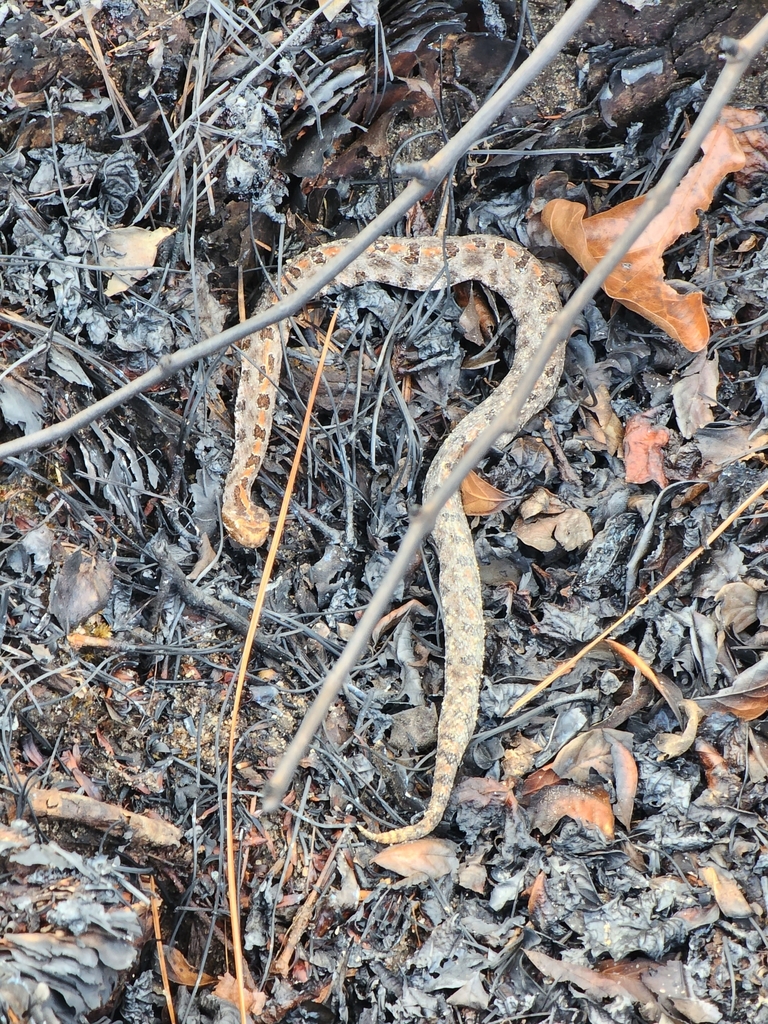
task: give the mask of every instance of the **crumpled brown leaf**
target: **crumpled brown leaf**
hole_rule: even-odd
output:
[[[232,1004],[236,1007],[239,1003],[239,987],[235,978],[230,973],[224,973],[219,979],[213,992],[218,998]],[[261,1014],[266,1004],[266,995],[259,990],[251,988],[246,985],[244,991],[245,1010],[256,1018]]]
[[[542,973],[556,981],[576,984],[590,999],[627,998],[642,1005],[643,1015],[649,1019],[671,1019],[662,1010],[655,997],[662,996],[665,1002],[670,1002],[678,1012],[697,1024],[720,1021],[722,1015],[714,1003],[690,995],[693,986],[685,968],[678,960],[661,963],[646,959],[634,960],[603,961],[597,970],[578,964],[557,960],[538,950],[526,950],[525,954]]]
[[[532,828],[536,828],[544,834],[551,832],[561,819],[567,816],[586,827],[593,826],[599,829],[608,840],[614,840],[614,815],[607,792],[599,787],[562,784],[541,789],[534,795],[529,804],[529,814]]]
[[[558,497],[543,487],[537,487],[531,496],[520,505],[519,514],[512,528],[519,540],[539,551],[546,552],[554,550],[558,542],[567,552],[583,547],[593,539],[593,531],[588,515],[581,510],[570,508]]]
[[[668,483],[664,470],[662,449],[669,443],[670,435],[666,428],[655,425],[650,418],[652,414],[638,413],[630,418],[625,426],[624,445],[625,478],[628,483],[646,483],[652,480],[663,488]]]
[[[768,711],[768,658],[761,658],[758,662],[744,670],[735,678],[730,686],[721,689],[710,695],[705,695],[698,698],[698,703],[707,710],[715,709],[732,714],[743,720],[750,721],[760,717]]]
[[[705,348],[710,334],[702,293],[694,292],[682,295],[664,280],[663,252],[681,236],[697,227],[697,211],[709,208],[715,190],[725,176],[744,167],[746,158],[735,134],[725,124],[717,124],[702,143],[704,157],[691,167],[676,189],[668,206],[653,220],[603,285],[606,293],[653,323],[691,351],[697,352]],[[583,204],[561,199],[552,200],[542,211],[542,221],[558,241],[588,273],[605,255],[645,202],[645,197],[639,197],[587,218]]]
[[[592,440],[589,444],[590,450],[605,450],[611,455],[616,454],[621,445],[623,437],[623,430],[621,422],[613,409],[610,393],[605,384],[599,384],[594,389],[594,398],[592,404],[583,403],[580,408],[580,412]]]
[[[701,716],[701,709],[695,700],[681,700],[680,709],[688,716],[686,727],[682,734],[661,733],[654,738],[654,744],[664,757],[668,759],[679,757],[689,749],[695,741]]]
[[[588,784],[591,773],[595,772],[603,778],[614,782],[616,799],[614,807],[616,816],[626,828],[630,827],[631,819],[638,782],[638,769],[632,753],[633,738],[631,734],[617,730],[597,728],[577,735],[560,750],[550,768],[561,778],[566,778],[582,785]]]

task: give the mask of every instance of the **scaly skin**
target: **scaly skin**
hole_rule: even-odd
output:
[[[485,428],[509,400],[560,304],[554,285],[546,280],[542,265],[528,251],[514,243],[494,236],[470,236],[439,239],[429,237],[413,239],[382,238],[335,279],[335,284],[350,287],[369,281],[419,291],[432,290],[466,281],[478,281],[504,298],[518,326],[513,366],[496,390],[460,422],[439,450],[427,475],[424,490],[425,501],[440,487],[469,443]],[[432,794],[425,815],[415,824],[377,834],[360,827],[361,834],[384,845],[424,838],[440,823],[450,797],[458,769],[475,727],[482,679],[485,637],[480,578],[471,534],[459,495],[454,495],[439,514],[433,533],[440,566],[439,584],[445,635],[445,686],[438,733]],[[246,348],[235,412],[235,453],[225,488],[222,515],[230,535],[245,547],[259,547],[268,536],[268,513],[253,505],[249,496],[268,444],[282,354],[278,325],[255,334]],[[523,423],[552,400],[563,369],[564,345],[559,346],[523,408]],[[290,287],[338,253],[344,243],[333,243],[311,250],[285,269],[284,284]],[[259,308],[267,308],[274,300],[269,296]],[[499,443],[510,443],[511,435]]]

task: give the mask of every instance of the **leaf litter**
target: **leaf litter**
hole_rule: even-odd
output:
[[[346,295],[302,476],[250,669],[234,767],[248,1012],[263,1020],[503,1019],[764,1021],[766,851],[763,799],[768,778],[765,511],[760,501],[623,628],[528,709],[512,710],[534,685],[672,572],[764,481],[766,399],[764,317],[766,132],[747,92],[727,111],[678,193],[674,215],[654,223],[608,289],[630,312],[599,296],[577,323],[558,397],[505,452],[493,452],[465,487],[486,594],[487,679],[476,733],[441,832],[418,844],[378,853],[355,836],[357,820],[407,821],[424,806],[441,684],[443,644],[433,596],[435,565],[428,545],[408,574],[277,814],[261,814],[258,794],[398,546],[438,440],[502,378],[515,330],[496,297],[461,288],[435,302],[367,286]],[[110,3],[83,16],[62,7],[4,12],[3,253],[0,261],[3,441],[70,415],[168,355],[244,316],[287,256],[327,238],[351,234],[387,201],[390,160],[421,160],[458,129],[515,58],[518,23],[490,3],[474,14],[445,2],[376,9],[356,5],[319,18],[301,6],[284,13],[193,4],[177,15]],[[159,923],[177,1017],[238,1019],[223,901],[221,722],[262,560],[234,549],[222,535],[217,508],[229,460],[236,361],[231,354],[175,376],[61,444],[3,467],[3,766],[7,786],[0,1000],[8,1018],[70,1021],[119,999],[119,1020],[160,1020],[167,1003],[146,943],[147,894],[134,873],[153,874],[164,903]],[[710,32],[690,11],[673,33],[668,5],[643,5],[630,17],[669,48],[654,55],[616,17],[584,29],[545,84],[533,87],[453,182],[448,231],[502,231],[532,244],[567,293],[577,272],[540,225],[566,222],[566,249],[588,266],[639,204],[717,72],[690,44]],[[313,371],[325,310],[297,317],[260,496],[276,512]],[[409,229],[421,233],[440,223],[441,193],[411,212]],[[528,5],[539,36],[545,5]]]

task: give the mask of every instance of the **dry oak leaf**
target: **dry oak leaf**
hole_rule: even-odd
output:
[[[535,488],[532,494],[521,503],[519,510],[521,516],[526,520],[530,520],[541,514],[554,515],[561,515],[568,507],[560,498],[544,487],[539,486]]]
[[[236,1008],[239,1004],[239,988],[236,980],[229,972],[220,976],[213,992],[217,997],[231,1004]],[[257,1018],[262,1014],[267,1001],[266,994],[259,990],[251,988],[246,985],[244,989],[244,1001],[247,1013]],[[222,1014],[227,1019],[232,1019],[232,1015]]]
[[[593,772],[614,783],[615,800],[614,809],[616,817],[629,830],[639,776],[637,765],[632,753],[633,738],[631,734],[617,730],[597,728],[578,735],[562,747],[552,763],[552,769],[561,779],[569,779],[581,785],[586,786]]]
[[[758,785],[768,779],[768,742],[751,729],[749,733],[750,749],[748,756],[749,781]]]
[[[751,721],[765,714],[768,709],[768,658],[764,657],[740,673],[728,687],[719,690],[709,695],[698,697],[698,704],[707,711],[716,710],[731,714],[745,721]]]
[[[675,191],[668,206],[652,221],[604,283],[603,288],[608,295],[652,322],[691,351],[697,352],[705,348],[709,338],[709,326],[701,292],[681,295],[665,281],[662,255],[682,234],[692,231],[697,225],[697,211],[708,209],[716,188],[727,174],[741,169],[745,163],[745,156],[732,129],[718,123],[702,142],[703,158],[691,167]],[[583,205],[562,199],[552,200],[543,210],[541,219],[557,240],[586,271],[590,272],[606,254],[631,221],[645,201],[645,197],[639,197],[585,219],[586,209]]]
[[[674,714],[681,728],[683,727],[683,716],[680,708],[683,697],[682,692],[676,684],[664,676],[657,675],[646,661],[633,650],[620,642],[608,638],[605,643],[621,658],[650,682],[665,700]]]
[[[520,542],[543,553],[551,552],[556,548],[557,544],[554,538],[554,533],[557,521],[555,518],[542,518],[527,522],[518,516],[513,525],[512,530]]]
[[[723,1018],[716,1004],[689,994],[694,986],[684,966],[678,961],[657,962],[645,959],[637,960],[602,961],[597,970],[584,966],[554,959],[536,950],[526,950],[525,954],[541,972],[557,981],[575,984],[592,999],[610,998],[629,999],[641,1005],[643,1018],[668,1021],[673,1019],[661,1009],[656,997],[661,997],[684,1017],[695,1024],[715,1024]]]
[[[698,807],[720,807],[737,802],[742,786],[742,774],[731,769],[722,754],[710,743],[700,738],[695,742],[695,751],[705,771],[707,789],[695,799]]]
[[[206,987],[216,984],[217,978],[192,966],[177,947],[169,947],[163,944],[163,952],[165,957],[169,978],[173,983],[191,987],[197,984]]]
[[[569,509],[558,516],[555,522],[554,539],[567,551],[573,551],[584,547],[592,541],[594,537],[591,521],[584,511],[576,509]]]
[[[668,482],[664,470],[662,449],[668,444],[670,437],[669,431],[652,423],[649,414],[639,413],[630,418],[626,425],[624,440],[625,479],[627,483],[643,484],[653,480],[662,488],[666,487]]]
[[[584,547],[592,541],[593,535],[591,523],[586,513],[576,509],[566,509],[561,514],[547,518],[538,518],[528,522],[518,516],[512,528],[519,541],[544,553],[554,550],[558,543],[568,552]]]
[[[715,612],[715,620],[726,629],[731,629],[736,633],[742,632],[758,620],[758,592],[746,582],[738,581],[724,584],[715,596],[716,605]]]
[[[738,142],[744,152],[746,161],[744,166],[736,176],[737,183],[749,187],[757,179],[764,178],[768,171],[768,135],[761,126],[764,122],[764,115],[756,110],[725,106],[722,110],[719,121],[738,133]]]
[[[657,1005],[651,992],[633,972],[624,977],[612,976],[585,966],[557,960],[537,950],[526,950],[525,954],[538,969],[543,974],[558,982],[565,982],[574,984],[593,999],[627,997],[648,1007]]]
[[[697,734],[698,728],[702,715],[701,709],[695,700],[681,700],[680,709],[689,717],[683,734],[661,733],[654,738],[653,743],[665,759],[671,759],[681,756],[694,744]]]

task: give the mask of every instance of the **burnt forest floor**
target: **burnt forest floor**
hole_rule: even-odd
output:
[[[478,723],[442,826],[426,841],[385,852],[358,834],[418,820],[428,799],[444,666],[435,551],[425,542],[301,764],[278,812],[264,812],[262,790],[385,573],[418,506],[425,472],[443,437],[505,376],[515,325],[494,296],[460,287],[425,309],[414,292],[374,286],[345,291],[300,313],[287,345],[272,437],[254,495],[276,521],[331,306],[341,310],[245,681],[232,764],[235,874],[240,906],[246,1007],[253,1020],[535,1022],[768,1021],[768,506],[761,496],[710,544],[707,538],[767,479],[768,407],[768,143],[761,106],[768,101],[768,65],[760,54],[738,88],[729,117],[750,156],[734,175],[723,156],[705,209],[663,254],[665,275],[681,296],[703,293],[712,336],[686,348],[636,311],[649,297],[637,284],[632,311],[601,292],[575,323],[557,396],[505,450],[493,450],[481,466],[471,521],[484,592],[487,660]],[[394,169],[432,157],[529,53],[567,7],[559,0],[369,2],[240,6],[194,0],[186,7],[112,0],[91,6],[67,2],[0,6],[0,345],[0,443],[27,437],[84,410],[174,354],[246,318],[287,261],[321,242],[352,237],[406,186]],[[247,551],[228,538],[221,521],[222,487],[232,459],[239,357],[233,348],[185,367],[59,442],[26,449],[2,462],[0,766],[4,813],[0,831],[0,1020],[165,1022],[239,1020],[227,891],[225,799],[233,690],[266,549]],[[763,15],[762,4],[672,1],[657,6],[606,0],[488,134],[392,234],[502,234],[532,249],[566,298],[583,273],[546,228],[541,210],[555,198],[583,203],[589,216],[645,194],[661,176],[721,72],[720,37],[742,37]],[[511,711],[533,686],[656,587],[700,546],[699,555],[600,645],[519,711]]]

